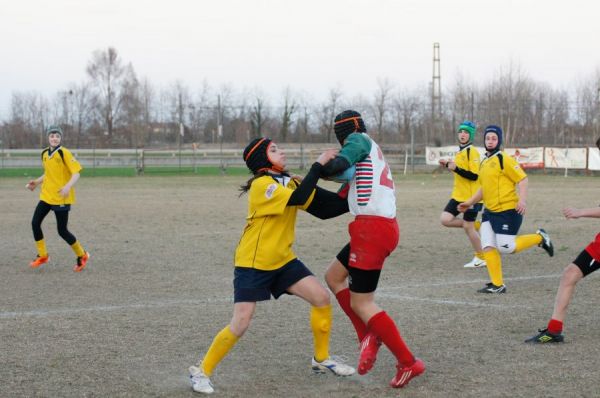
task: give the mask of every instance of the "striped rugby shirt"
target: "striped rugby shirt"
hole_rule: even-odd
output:
[[[357,216],[361,215],[378,216],[388,218],[396,218],[396,207],[394,185],[391,173],[380,148],[366,133],[352,133],[347,137],[341,150],[339,156],[343,157],[356,167],[356,175],[349,183],[348,203],[351,214]]]

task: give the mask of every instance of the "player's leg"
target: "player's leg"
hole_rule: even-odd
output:
[[[210,379],[215,368],[231,350],[248,328],[256,307],[256,302],[236,302],[234,305],[234,311],[232,319],[229,324],[217,333],[204,357],[195,365],[189,368],[191,385],[194,391],[209,394],[214,392],[214,387]]]
[[[474,252],[474,258],[468,263],[463,266],[466,268],[478,268],[486,266],[485,260],[483,256],[483,251],[481,245],[481,240],[475,224],[480,205],[478,207],[468,211],[464,213],[463,220],[463,224],[462,226],[473,248]]]
[[[460,203],[453,199],[450,199],[440,216],[440,221],[443,226],[453,228],[461,228],[464,221],[456,216],[460,213],[459,212],[456,206]]]
[[[359,342],[363,340],[367,332],[366,324],[362,320],[351,308],[350,297],[350,291],[348,285],[348,269],[346,268],[349,260],[350,245],[348,243],[334,259],[326,270],[325,277],[326,282],[329,288],[334,294],[341,308],[348,317],[353,325]]]
[[[60,235],[71,248],[77,257],[76,263],[73,269],[76,273],[82,271],[85,267],[90,256],[84,249],[80,243],[72,233],[68,230],[69,210],[65,209],[66,210],[55,210],[55,214],[57,225],[58,234]]]
[[[51,206],[43,201],[39,201],[34,211],[31,223],[32,229],[37,251],[37,258],[29,264],[32,268],[36,268],[47,262],[49,257],[48,255],[44,237],[41,227],[41,225],[44,219],[51,210]]]
[[[214,390],[209,378],[216,367],[235,345],[248,328],[255,311],[257,301],[269,300],[271,296],[270,286],[275,278],[275,272],[262,271],[251,268],[234,267],[234,311],[230,323],[217,333],[205,355],[194,366],[190,367],[190,378],[194,391],[206,393],[212,393]]]
[[[483,288],[477,291],[481,293],[506,293],[506,288],[503,283],[502,266],[500,254],[497,248],[496,235],[489,220],[483,220],[480,230],[481,236],[481,244],[483,248],[484,256],[487,266],[488,273],[491,281]]]
[[[296,259],[293,265],[281,272],[277,286],[273,293],[275,297],[278,297],[278,288],[287,285],[286,291],[303,299],[311,304],[310,321],[314,344],[314,354],[312,360],[312,368],[314,372],[319,373],[331,372],[339,376],[348,376],[354,374],[355,370],[351,367],[346,365],[339,360],[329,356],[329,346],[332,321],[332,309],[330,301],[329,293],[321,284],[317,279],[300,261]]]
[[[576,284],[583,278],[600,268],[600,264],[591,256],[587,250],[583,250],[574,261],[565,268],[561,277],[558,290],[556,296],[552,316],[545,329],[540,329],[538,334],[527,339],[526,342],[531,343],[546,343],[561,342],[565,340],[562,334],[564,321],[566,317],[567,310],[574,293]]]

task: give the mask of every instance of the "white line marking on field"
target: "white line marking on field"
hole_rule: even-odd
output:
[[[400,295],[392,293],[382,293],[377,296],[384,298],[389,298],[410,301],[420,301],[433,303],[438,304],[452,305],[459,306],[465,306],[486,307],[506,309],[523,308],[530,308],[530,306],[524,305],[515,305],[497,304],[482,302],[478,302],[462,301],[442,299],[423,298],[414,296]]]
[[[87,312],[113,312],[134,309],[150,309],[170,307],[175,307],[185,305],[200,305],[214,303],[233,303],[233,298],[206,298],[208,299],[188,300],[156,301],[144,303],[136,303],[120,305],[108,305],[85,307],[27,311],[5,312],[0,312],[0,319],[6,319],[18,317],[44,317],[56,315],[68,315]]]
[[[413,284],[405,286],[382,287],[378,288],[377,292],[389,290],[393,290],[419,287],[436,287],[441,286],[460,285],[471,284],[475,283],[478,284],[485,283],[489,282],[489,279],[478,279],[474,280],[469,280],[451,281],[435,283],[423,284]],[[504,278],[505,281],[523,281],[527,280],[548,279],[559,278],[562,274],[548,274],[550,275],[528,276],[518,277]]]
[[[7,319],[29,317],[48,317],[60,315],[71,315],[79,313],[94,312],[110,312],[125,311],[133,309],[151,309],[182,306],[187,305],[201,305],[213,303],[233,303],[232,297],[213,297],[204,299],[188,300],[151,301],[144,303],[135,303],[119,305],[105,305],[85,307],[23,311],[4,312],[0,312],[0,319]],[[487,283],[487,279],[479,280],[455,281],[427,284],[386,287],[382,287],[377,290],[377,295],[384,298],[412,301],[419,301],[440,304],[485,307],[489,307],[506,309],[513,308],[529,308],[529,306],[521,305],[511,305],[441,299],[426,298],[407,295],[401,295],[391,292],[395,290],[404,289],[456,285],[460,285],[478,283]],[[507,281],[533,280],[540,279],[558,278],[562,274],[549,274],[551,275],[530,276],[506,278]]]

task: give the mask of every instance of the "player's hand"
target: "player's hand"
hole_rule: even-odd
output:
[[[446,166],[449,170],[454,171],[456,168],[456,163],[453,161],[448,161],[446,165]]]
[[[321,164],[322,165],[324,165],[331,160],[336,157],[339,151],[338,149],[327,149],[318,157],[317,162]]]
[[[564,215],[567,219],[576,219],[580,217],[581,216],[581,212],[579,209],[573,208],[566,208],[562,210]]]
[[[526,202],[524,201],[519,200],[519,201],[517,204],[515,209],[519,214],[524,215],[526,211]]]
[[[58,191],[61,196],[65,198],[66,198],[70,195],[69,194],[71,188],[69,186],[65,186]]]
[[[438,161],[440,166],[443,167],[447,167],[447,165],[448,161],[444,159],[441,159]]]
[[[467,202],[462,202],[457,205],[457,210],[462,213],[466,212],[472,205],[471,205]]]
[[[34,191],[37,185],[37,184],[35,180],[30,180],[26,185],[26,189],[29,189],[30,191]]]

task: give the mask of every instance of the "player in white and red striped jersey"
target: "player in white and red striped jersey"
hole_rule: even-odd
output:
[[[414,357],[402,338],[393,319],[375,303],[375,292],[385,260],[397,246],[399,239],[399,231],[396,215],[395,189],[391,173],[380,148],[374,140],[366,134],[366,128],[360,113],[348,109],[335,117],[334,130],[342,148],[336,157],[323,166],[321,174],[324,178],[335,176],[352,166],[356,168],[355,176],[341,189],[346,191],[350,212],[356,217],[349,225],[350,241],[338,254],[327,269],[325,278],[328,285],[335,295],[340,305],[351,321],[356,331],[360,344],[359,374],[365,374],[373,367],[380,344],[385,344],[398,360],[397,372],[390,384],[393,388],[403,387],[414,377],[419,375],[425,371],[425,364],[419,359]]]

